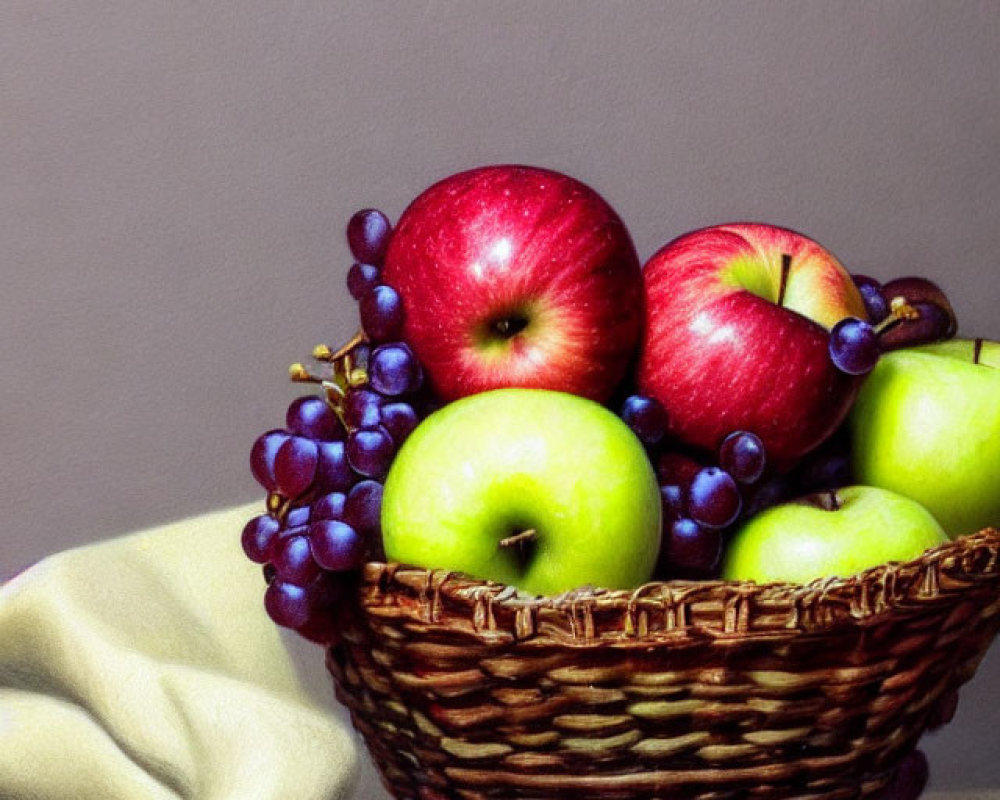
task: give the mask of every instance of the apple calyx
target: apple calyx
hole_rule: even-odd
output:
[[[530,319],[524,314],[513,313],[490,320],[487,324],[487,329],[493,337],[508,340],[513,338],[518,334],[527,328],[530,323]]]

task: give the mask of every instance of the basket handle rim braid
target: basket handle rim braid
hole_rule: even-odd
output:
[[[363,570],[357,596],[360,608],[369,615],[405,621],[419,627],[442,625],[480,639],[569,644],[647,645],[651,639],[718,638],[784,638],[805,633],[819,633],[848,626],[874,626],[889,615],[912,614],[953,602],[958,595],[980,595],[981,613],[1000,613],[1000,531],[991,527],[932,548],[909,562],[888,562],[846,578],[820,578],[807,584],[672,580],[647,583],[633,590],[607,590],[584,587],[556,596],[532,596],[505,585],[445,570],[420,568],[394,563],[368,562]]]

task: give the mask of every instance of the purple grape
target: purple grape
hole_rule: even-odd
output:
[[[322,568],[333,571],[347,571],[359,568],[365,561],[366,550],[365,539],[354,528],[342,521],[336,520],[320,520],[310,527],[309,540],[314,559]]]
[[[371,341],[378,343],[397,339],[403,325],[403,312],[402,301],[396,290],[386,285],[380,285],[375,287],[361,299],[359,306],[362,326]]]
[[[851,459],[846,453],[818,453],[802,466],[799,475],[799,485],[802,492],[809,493],[834,489],[846,486],[852,483]]]
[[[715,528],[723,528],[734,522],[739,515],[742,504],[742,498],[736,483],[731,475],[719,467],[710,466],[702,469],[694,477],[688,490],[688,511],[692,519],[702,527]]]
[[[341,519],[343,514],[346,495],[342,492],[335,491],[324,495],[315,500],[311,507],[310,518],[313,520],[328,520]]]
[[[753,484],[760,478],[766,465],[766,452],[762,440],[754,433],[747,431],[737,431],[727,436],[723,441],[719,449],[719,465],[730,474],[734,479],[743,484]]]
[[[381,478],[386,475],[396,452],[396,448],[391,436],[385,428],[377,427],[354,430],[349,434],[345,448],[348,462],[356,473],[369,478]]]
[[[250,469],[256,481],[268,492],[276,491],[277,485],[274,473],[275,457],[281,446],[291,437],[285,430],[271,430],[261,435],[253,444],[250,455]]]
[[[374,286],[378,285],[380,278],[380,269],[375,265],[359,262],[353,264],[348,272],[346,281],[349,292],[354,299],[360,301]]]
[[[346,231],[348,244],[352,254],[358,261],[380,266],[383,262],[388,245],[392,229],[389,221],[385,214],[376,209],[362,209],[354,214],[349,221]]]
[[[660,441],[666,433],[668,420],[666,411],[660,403],[653,398],[641,395],[631,395],[624,402],[621,412],[621,418],[643,443],[649,445],[654,445]]]
[[[878,334],[872,325],[862,320],[852,317],[847,317],[836,323],[830,333],[829,348],[830,357],[837,368],[850,375],[864,375],[871,371],[877,363],[881,350]]]
[[[350,429],[372,427],[378,424],[380,420],[380,412],[383,401],[382,395],[368,389],[358,388],[349,391],[345,399],[344,408],[344,420]]]
[[[668,484],[660,487],[660,491],[664,516],[665,520],[675,519],[683,515],[686,511],[686,506],[683,487],[675,484]]]
[[[300,506],[289,509],[284,518],[284,524],[286,528],[297,528],[308,524],[310,519],[310,506]]]
[[[419,422],[419,418],[413,406],[405,402],[393,402],[382,405],[380,419],[381,425],[387,430],[398,448],[415,428]]]
[[[345,492],[356,482],[356,477],[351,469],[346,456],[346,447],[344,442],[323,442],[318,445],[318,464],[315,485],[318,492]]]
[[[281,526],[278,520],[268,515],[261,515],[251,519],[245,526],[242,533],[241,542],[243,549],[248,558],[255,562],[263,564],[268,562],[272,559]]]
[[[297,436],[291,436],[279,449],[275,458],[274,472],[277,490],[287,497],[296,498],[308,489],[316,476],[319,459],[319,446],[312,440]]]
[[[672,569],[683,573],[708,574],[717,569],[720,562],[723,544],[720,530],[702,527],[695,520],[688,518],[680,518],[671,524],[665,543],[665,554],[669,565]]]
[[[925,754],[920,750],[913,750],[902,758],[886,790],[884,797],[888,800],[917,800],[923,792],[929,779],[929,765]]]
[[[320,567],[314,559],[310,547],[310,541],[307,535],[294,535],[283,540],[272,561],[280,579],[299,585],[305,585],[312,581],[319,573]]]
[[[279,625],[291,628],[299,628],[309,620],[311,605],[309,594],[304,587],[282,580],[276,577],[268,586],[264,596],[264,603],[266,611],[273,621]]]
[[[381,527],[380,522],[383,485],[375,480],[363,480],[356,484],[347,495],[343,516],[345,521],[366,537],[376,540],[381,539]]]
[[[883,294],[881,283],[875,279],[865,275],[857,274],[851,276],[863,300],[869,320],[872,324],[877,324],[887,317],[890,311],[889,303]]]
[[[299,525],[290,527],[286,525],[279,533],[279,538],[282,542],[289,537],[305,535],[308,525]]]
[[[766,509],[779,504],[790,498],[793,493],[793,487],[789,478],[783,475],[775,475],[757,484],[752,488],[743,510],[744,516],[748,518]]]
[[[379,345],[371,354],[368,371],[371,387],[385,396],[397,396],[414,392],[421,387],[422,379],[422,371],[419,363],[410,348],[404,342]]]
[[[310,439],[321,441],[339,440],[344,438],[344,431],[334,411],[322,397],[316,395],[299,397],[291,403],[286,414],[286,421],[289,431],[294,434]]]
[[[886,333],[887,337],[892,338],[892,348],[915,346],[923,344],[927,344],[947,339],[954,335],[954,319],[947,310],[932,302],[910,302],[911,307],[918,313],[918,318],[914,320],[907,320],[900,324],[897,329],[889,329]]]

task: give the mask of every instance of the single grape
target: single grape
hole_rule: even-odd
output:
[[[932,302],[915,301],[909,304],[917,313],[917,319],[905,320],[895,327],[887,329],[882,339],[885,349],[895,349],[933,343],[950,338],[954,335],[954,317],[949,315],[949,311]]]
[[[387,403],[381,407],[380,423],[389,433],[398,448],[415,428],[419,422],[419,417],[411,404],[402,401]]]
[[[285,515],[284,520],[284,524],[286,528],[293,528],[302,526],[308,524],[310,517],[310,506],[307,505],[290,508]]]
[[[386,285],[380,285],[375,287],[361,299],[359,306],[362,327],[370,340],[376,343],[391,341],[398,338],[403,322],[403,312],[402,301],[396,290]]]
[[[628,397],[624,402],[621,412],[621,418],[643,443],[649,445],[656,445],[666,434],[668,420],[666,411],[660,403],[653,398],[636,394]]]
[[[902,758],[896,771],[887,788],[885,795],[886,800],[917,800],[923,792],[929,779],[929,763],[924,753],[920,750],[913,750]]]
[[[343,513],[346,496],[343,492],[335,491],[321,496],[314,501],[311,507],[310,514],[310,519],[315,520],[330,520],[341,519]]]
[[[766,465],[766,452],[762,440],[754,433],[747,431],[737,431],[727,436],[723,441],[719,449],[719,465],[731,475],[741,484],[753,484],[760,478]]]
[[[347,571],[356,569],[364,563],[367,549],[364,536],[350,525],[340,520],[319,520],[310,527],[309,541],[314,559],[322,568],[333,571]]]
[[[383,262],[388,245],[392,229],[389,221],[385,214],[376,209],[362,209],[354,214],[348,222],[346,233],[349,247],[352,254],[358,261],[380,266]]]
[[[244,552],[252,561],[263,564],[269,562],[273,557],[281,525],[277,519],[265,514],[251,519],[244,527],[241,538],[241,542]]]
[[[686,488],[694,477],[704,466],[694,459],[682,453],[668,451],[664,451],[656,459],[656,473],[660,485],[675,484]]]
[[[348,436],[345,448],[348,462],[355,472],[369,478],[382,478],[387,474],[396,451],[396,446],[387,430],[379,426],[352,431]]]
[[[793,484],[787,476],[781,475],[774,475],[749,488],[743,511],[744,517],[749,518],[766,509],[784,502],[793,495]]]
[[[344,439],[344,431],[334,411],[322,397],[315,395],[300,397],[293,401],[286,412],[286,421],[289,431],[294,434],[310,439],[321,441],[328,441]]]
[[[672,570],[687,574],[694,573],[700,575],[709,574],[716,570],[720,563],[723,543],[720,530],[703,527],[691,518],[680,518],[673,522],[669,529],[665,544],[665,553],[668,563]]]
[[[265,609],[273,621],[279,625],[291,628],[299,628],[309,620],[311,602],[309,595],[304,587],[288,582],[276,577],[270,583],[265,591],[264,600]]]
[[[357,262],[349,269],[346,280],[348,290],[352,297],[358,301],[379,283],[380,271],[377,266],[361,262]]]
[[[321,442],[318,446],[318,461],[315,485],[317,491],[324,493],[336,491],[345,493],[356,481],[356,477],[349,464],[346,455],[346,447],[344,442]]]
[[[251,472],[257,482],[268,492],[276,491],[277,483],[274,474],[275,457],[279,449],[291,437],[288,432],[281,430],[271,430],[261,435],[253,444],[250,455],[250,464]]]
[[[684,490],[682,486],[674,484],[669,484],[660,486],[660,490],[664,519],[669,520],[677,519],[686,513],[686,503]]]
[[[316,476],[319,459],[319,447],[315,441],[298,436],[292,436],[277,451],[274,471],[277,490],[287,497],[296,498],[308,489]]]
[[[871,371],[877,363],[881,350],[878,334],[870,323],[853,317],[846,317],[835,324],[830,334],[829,351],[831,359],[837,368],[850,375],[863,375]]]
[[[845,453],[833,452],[822,452],[808,459],[798,470],[798,479],[800,491],[804,493],[811,493],[843,487],[852,484],[852,473],[850,456]]]
[[[739,515],[742,505],[742,498],[736,482],[729,473],[718,467],[711,466],[702,469],[694,477],[688,490],[687,506],[691,518],[701,526],[711,528],[723,528],[734,522]]]
[[[294,535],[282,540],[281,544],[272,561],[280,579],[299,585],[305,585],[312,581],[319,573],[320,566],[313,557],[310,547],[310,538],[306,535]]]
[[[344,420],[350,429],[373,427],[379,423],[381,407],[383,403],[383,397],[377,392],[362,388],[358,388],[348,391],[344,404]]]
[[[422,370],[416,357],[406,344],[399,342],[376,347],[370,356],[368,372],[370,383],[373,389],[386,396],[397,396],[414,392],[421,387],[422,379]]]
[[[882,291],[882,284],[875,279],[865,275],[856,274],[851,276],[862,297],[869,320],[873,324],[881,322],[890,312],[889,304]]]
[[[346,522],[366,537],[372,540],[379,541],[381,537],[380,517],[383,488],[382,484],[374,480],[362,480],[351,489],[346,498],[343,517]]]

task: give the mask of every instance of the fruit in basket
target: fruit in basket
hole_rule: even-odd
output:
[[[927,549],[946,542],[948,537],[929,511],[912,499],[881,488],[856,485],[825,492],[816,493],[767,509],[751,518],[735,532],[725,552],[722,573],[727,580],[748,580],[760,583],[775,582],[805,583],[821,577],[847,577],[889,561],[905,561],[918,557]]]
[[[714,451],[729,433],[743,429],[759,436],[772,463],[787,465],[822,442],[846,416],[861,380],[836,368],[829,356],[830,329],[844,317],[866,318],[865,303],[850,275],[831,253],[809,238],[781,227],[759,224],[729,224],[697,230],[674,240],[654,255],[645,267],[645,329],[637,371],[639,390],[659,400],[667,412],[671,433],[688,444]]]
[[[660,498],[655,475],[639,439],[611,411],[590,400],[562,392],[513,388],[482,393],[455,401],[432,414],[415,429],[400,450],[386,480],[382,509],[383,541],[387,559],[418,566],[446,569],[515,586],[531,594],[555,594],[588,584],[610,588],[632,588],[650,579],[660,542]]]
[[[990,525],[1000,525],[1000,342],[962,339],[886,353],[863,387],[850,417],[854,473],[859,481],[908,495],[928,508],[952,537],[970,533]]]
[[[404,313],[403,338],[414,350],[436,392],[446,401],[495,388],[517,386],[561,390],[605,402],[627,371],[638,341],[642,317],[642,281],[640,264],[627,229],[612,208],[594,191],[573,178],[551,171],[523,166],[495,166],[455,174],[424,191],[403,213],[392,235],[381,279],[401,295]]]

